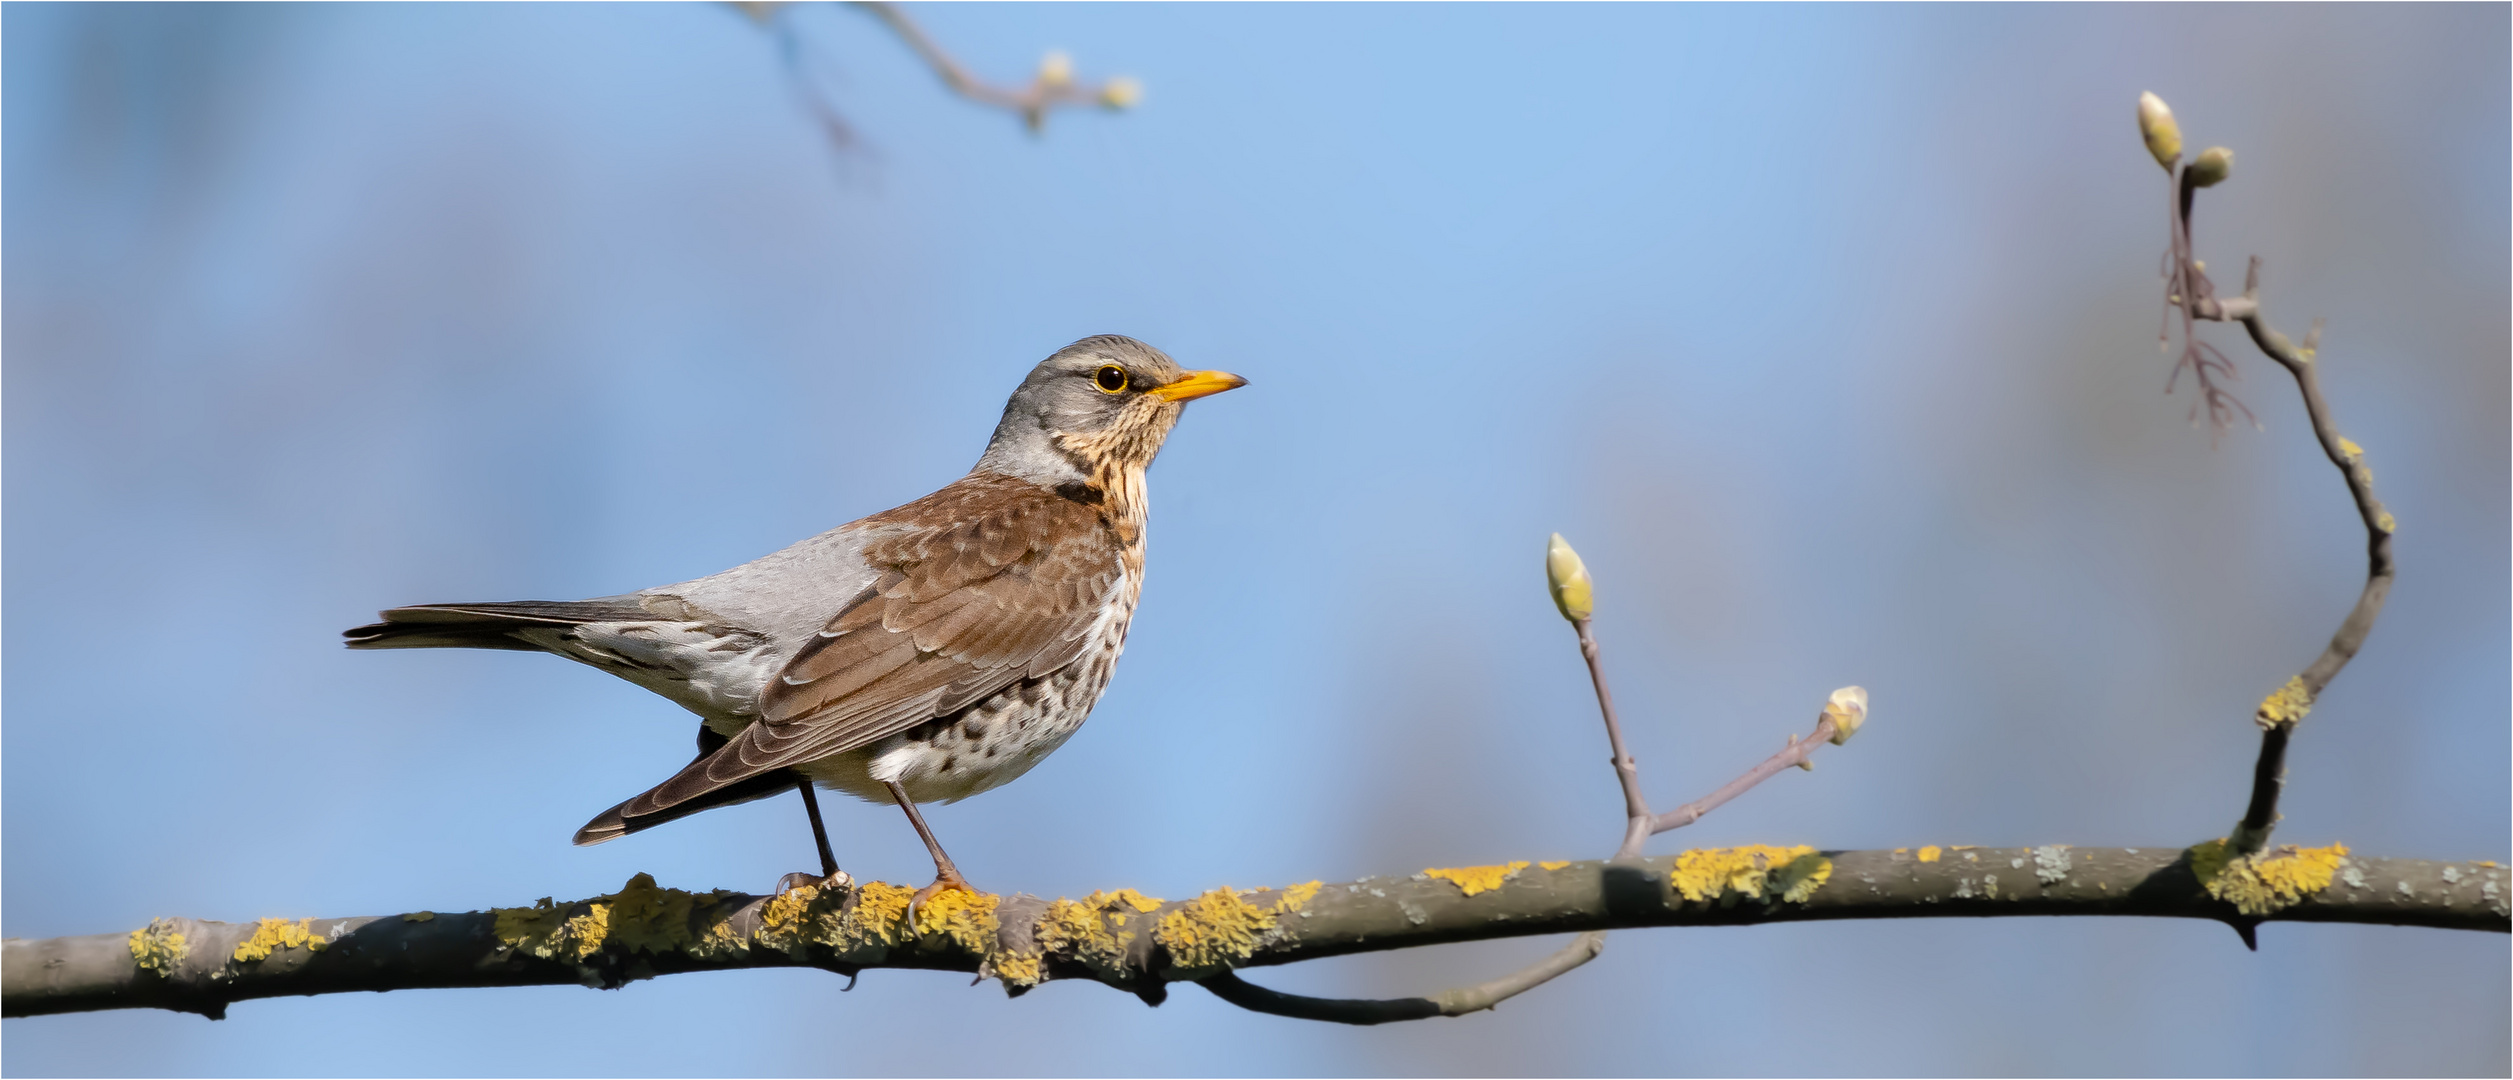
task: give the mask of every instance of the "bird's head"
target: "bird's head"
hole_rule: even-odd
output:
[[[1222,371],[1186,371],[1157,349],[1130,338],[1110,335],[1089,338],[1069,345],[1035,367],[1011,398],[978,468],[1019,477],[1051,487],[1076,481],[1105,486],[1139,474],[1149,465],[1188,401],[1243,386],[1246,380]]]

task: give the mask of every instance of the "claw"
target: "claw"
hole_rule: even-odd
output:
[[[911,936],[917,936],[922,907],[928,901],[946,889],[964,892],[975,895],[979,892],[952,869],[945,869],[935,881],[917,891],[911,898],[908,905],[907,920],[908,929]]]
[[[807,886],[811,886],[825,891],[851,889],[854,883],[852,877],[843,870],[837,870],[824,877],[806,872],[792,872],[780,878],[774,891],[774,895],[781,896],[792,889]]]

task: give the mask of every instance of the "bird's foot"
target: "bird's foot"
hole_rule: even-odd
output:
[[[810,886],[823,890],[846,890],[852,888],[854,882],[851,876],[841,869],[835,871],[824,877],[804,872],[792,872],[780,878],[773,893],[779,897],[794,888]]]
[[[916,934],[924,904],[945,890],[955,890],[979,896],[979,891],[972,886],[953,869],[947,867],[942,869],[936,880],[916,892],[909,901],[907,922],[910,934]]]

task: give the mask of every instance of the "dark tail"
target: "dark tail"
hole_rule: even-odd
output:
[[[606,810],[578,831],[572,841],[579,846],[597,844],[713,808],[775,796],[794,789],[805,781],[801,774],[790,769],[778,769],[731,784],[670,807],[631,818],[627,816],[628,807],[654,793],[650,792]],[[684,773],[700,765],[731,740],[702,725],[697,736],[698,755]]]
[[[384,621],[344,631],[347,647],[361,649],[455,647],[536,651],[540,647],[512,635],[515,630],[571,626],[592,622],[647,621],[656,617],[628,600],[590,600],[586,601],[527,601],[424,605],[391,609],[379,613]]]

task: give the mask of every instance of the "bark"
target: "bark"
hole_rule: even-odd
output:
[[[2192,848],[1935,848],[1832,852],[1773,848],[1714,849],[1616,862],[1519,863],[1250,891],[1221,890],[1167,903],[1120,891],[1078,901],[946,894],[924,906],[917,935],[905,928],[905,889],[874,882],[853,890],[798,889],[779,897],[663,890],[641,875],[620,892],[579,902],[477,912],[232,923],[166,918],[133,932],[39,940],[9,939],[0,949],[0,1010],[10,1017],[117,1008],[164,1008],[218,1017],[234,1001],[273,996],[425,988],[571,984],[613,988],[635,980],[688,971],[807,966],[850,975],[869,968],[923,968],[993,976],[1015,995],[1046,979],[1090,978],[1159,1002],[1171,982],[1216,979],[1215,992],[1300,1016],[1307,1001],[1241,983],[1230,971],[1339,955],[1493,938],[1622,929],[1852,919],[2036,916],[2138,916],[2212,919],[2239,926],[2260,921],[2349,922],[2508,932],[2506,869],[2493,864],[2364,857],[2339,848],[2271,851],[2256,866],[2213,843]],[[1458,990],[1420,1000],[1439,1016],[1490,1005],[1486,999]]]

